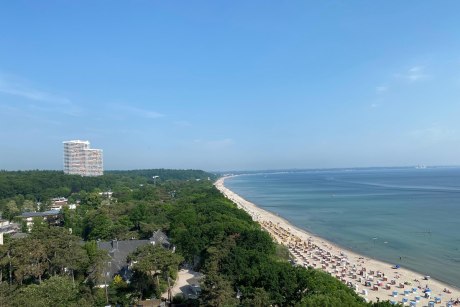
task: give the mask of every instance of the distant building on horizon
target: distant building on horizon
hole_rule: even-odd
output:
[[[74,140],[69,141],[64,141],[64,174],[72,174],[84,176],[99,176],[103,175],[103,162],[102,149],[90,149],[90,141]]]

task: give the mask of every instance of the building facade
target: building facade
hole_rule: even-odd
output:
[[[72,174],[84,176],[99,176],[103,175],[103,157],[101,149],[91,149],[89,141],[74,140],[63,142],[64,146],[64,173],[68,174]]]
[[[51,226],[62,226],[63,224],[63,216],[60,210],[48,210],[50,211],[40,212],[25,212],[21,214],[18,218],[21,218],[24,223],[25,221],[29,233],[32,230],[34,222],[34,218],[41,218]]]

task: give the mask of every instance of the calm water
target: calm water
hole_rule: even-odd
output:
[[[226,179],[225,186],[262,208],[278,214],[296,225],[342,246],[363,254],[392,263],[397,263],[403,266],[460,287],[460,168],[429,168],[425,169],[398,169],[315,171],[246,175]]]

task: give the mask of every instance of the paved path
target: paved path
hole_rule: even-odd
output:
[[[183,294],[187,298],[196,295],[192,289],[192,285],[199,285],[199,281],[203,275],[200,273],[192,270],[186,269],[181,269],[178,273],[178,277],[175,283],[171,289],[172,298],[173,297],[178,294]],[[167,292],[162,295],[163,298],[167,298]]]

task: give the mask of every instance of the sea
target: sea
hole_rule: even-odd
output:
[[[421,277],[427,275],[460,288],[460,168],[446,168],[393,168],[320,170],[274,172],[257,173],[240,175],[226,179],[225,186],[260,207],[282,217],[298,227],[360,254],[404,267],[421,273]]]

